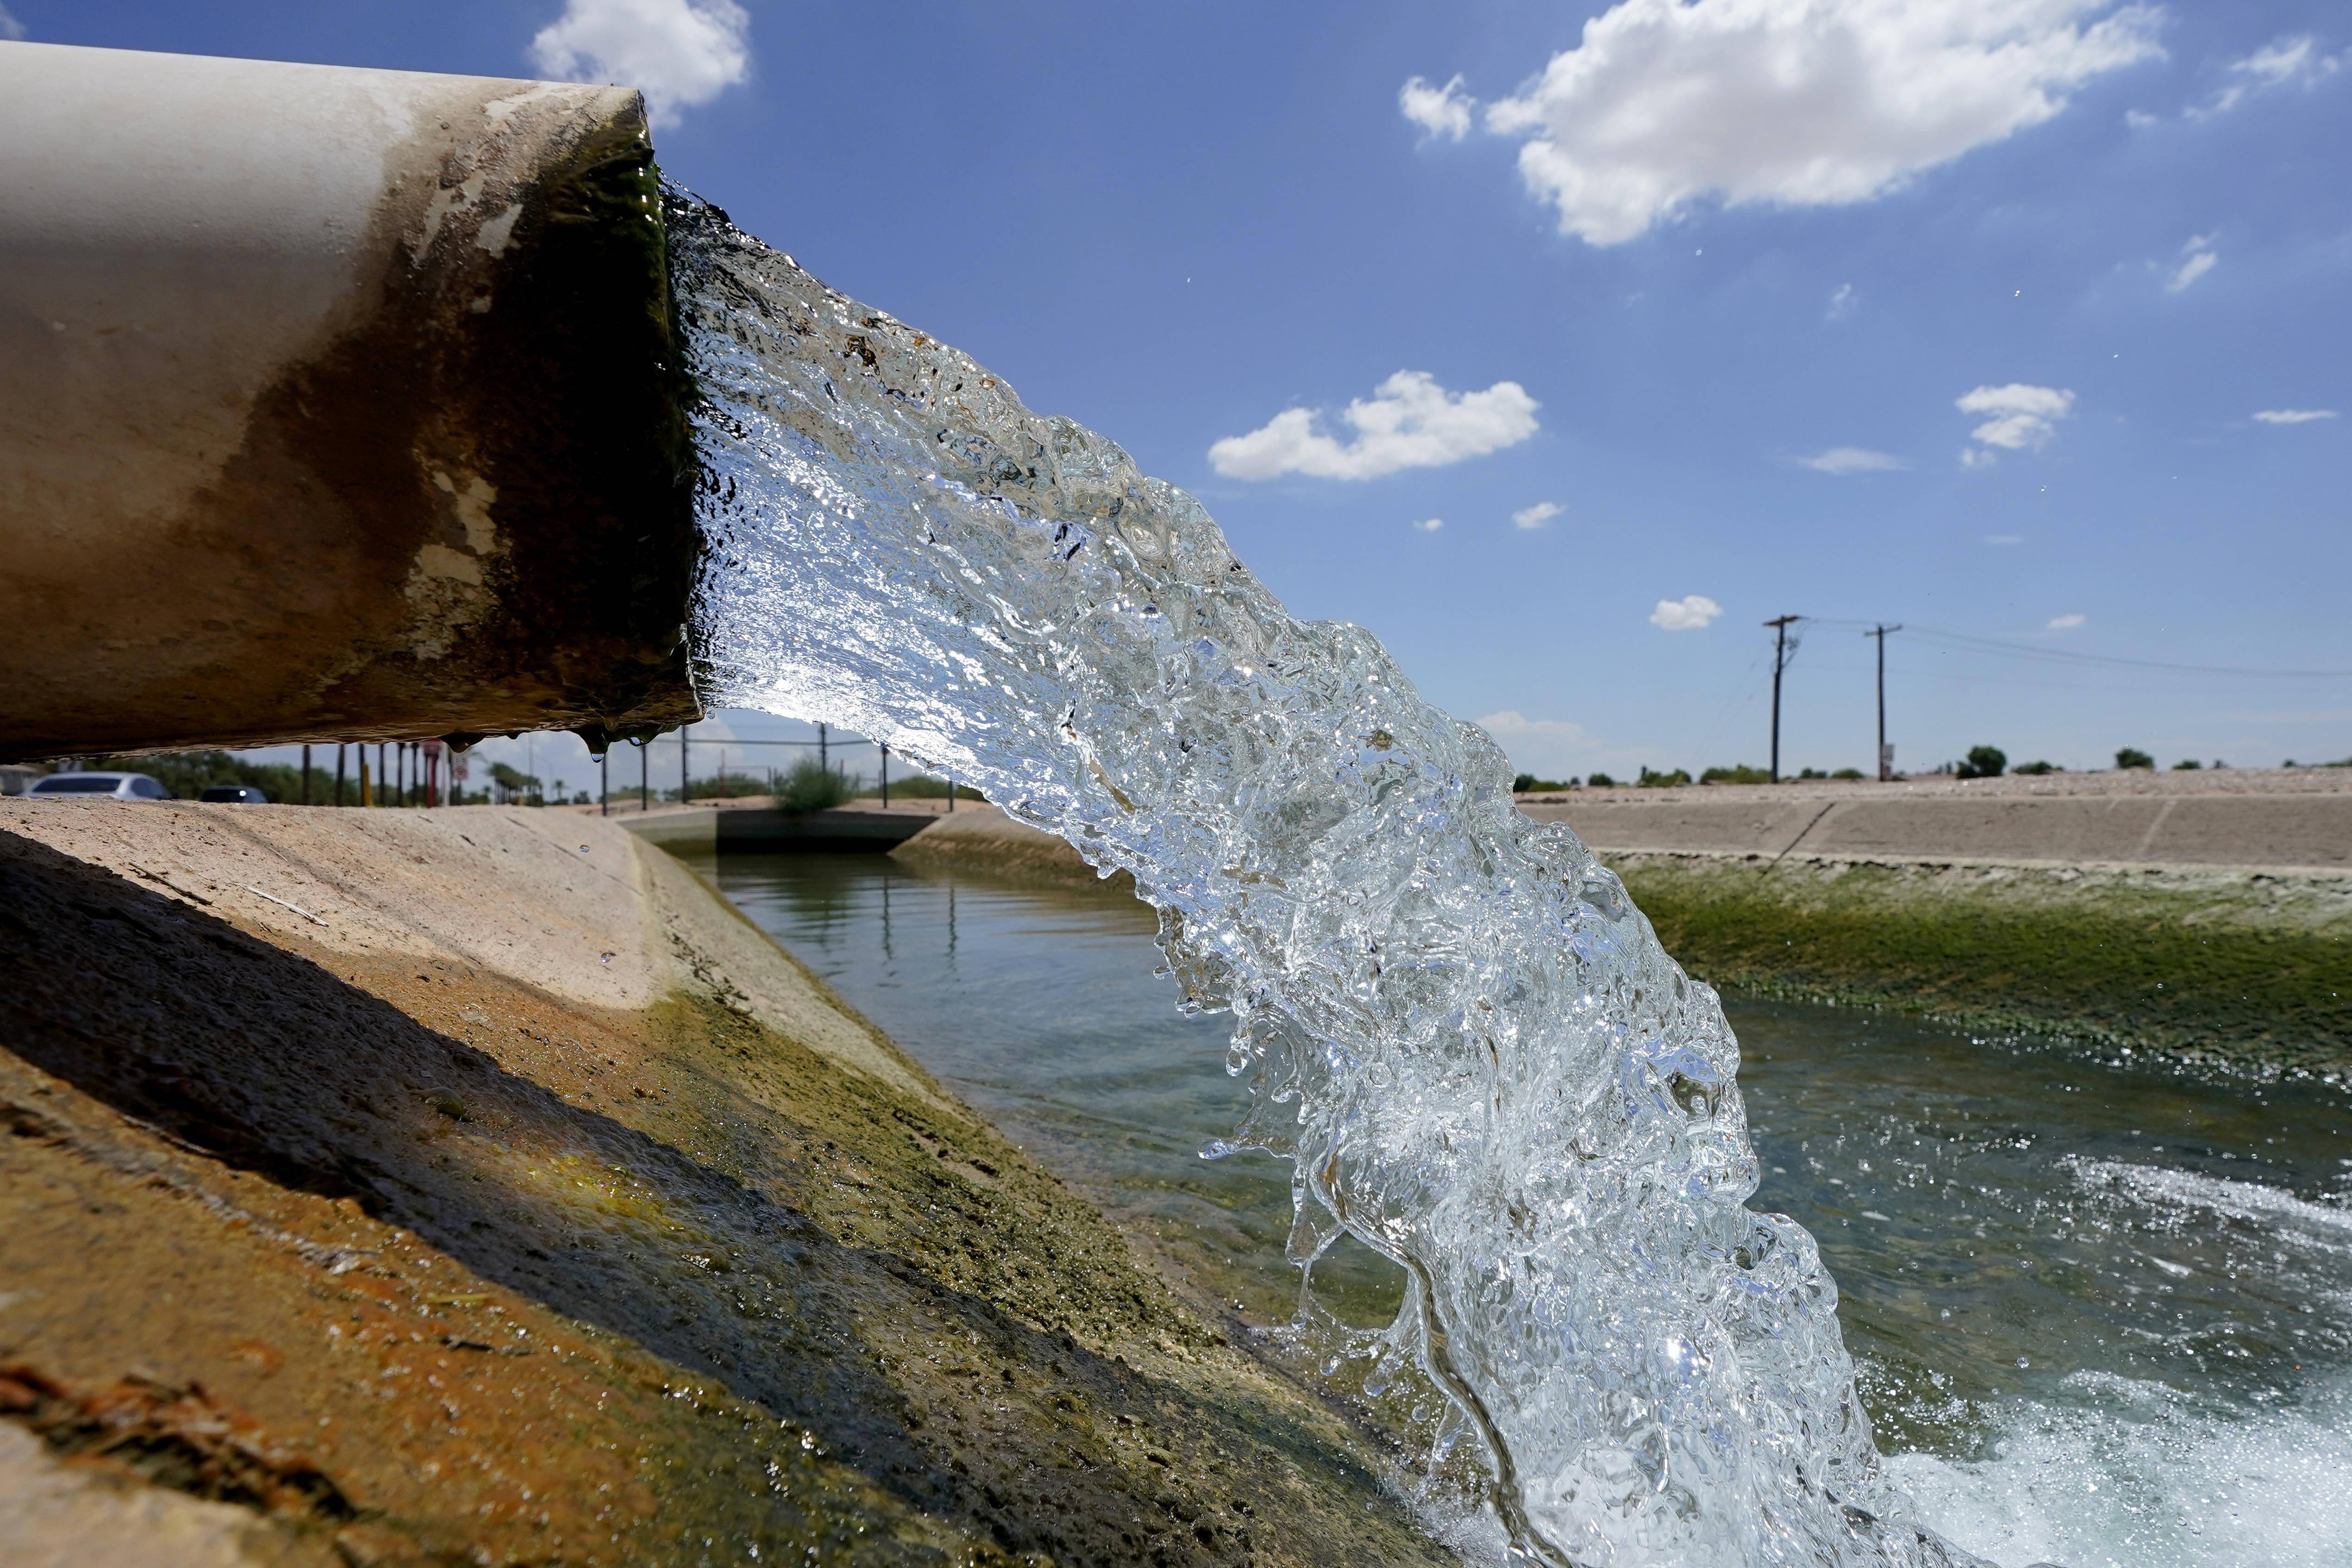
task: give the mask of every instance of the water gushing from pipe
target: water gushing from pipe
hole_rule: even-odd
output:
[[[1486,735],[1424,703],[1368,632],[1294,619],[1236,559],[1192,497],[1140,473],[1118,446],[1066,420],[1038,416],[969,357],[830,289],[694,199],[671,192],[669,217],[682,322],[706,400],[698,418],[709,563],[696,614],[707,698],[846,726],[979,785],[1012,815],[1066,837],[1101,869],[1126,868],[1162,918],[1162,944],[1188,1009],[1232,1011],[1231,1069],[1254,1074],[1255,1107],[1236,1142],[1293,1156],[1299,1203],[1293,1255],[1309,1259],[1344,1231],[1403,1266],[1412,1284],[1391,1347],[1442,1388],[1486,1447],[1495,1508],[1527,1563],[1937,1565],[1969,1561],[1900,1519],[1906,1506],[1884,1481],[1836,1321],[1836,1290],[1801,1226],[1744,1207],[1759,1179],[1735,1078],[1738,1049],[1712,991],[1680,972],[1619,884],[1564,825],[1538,826],[1513,811],[1507,763]]]

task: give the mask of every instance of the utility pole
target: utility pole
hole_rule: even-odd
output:
[[[641,763],[640,813],[649,811],[649,775],[650,737],[638,742]]]
[[[690,804],[690,773],[688,762],[688,726],[681,725],[678,731],[681,751],[681,805]]]
[[[1770,781],[1776,784],[1780,779],[1780,707],[1783,672],[1787,660],[1787,626],[1804,618],[1799,616],[1788,615],[1761,624],[1775,630],[1776,636],[1772,693]]]
[[[600,781],[599,791],[599,816],[609,816],[609,749],[598,753],[597,759]]]
[[[1885,687],[1885,639],[1887,634],[1903,629],[1899,624],[1890,626],[1882,624],[1861,635],[1876,638],[1877,742],[1877,776],[1880,782],[1892,782],[1892,753],[1886,740]]]
[[[306,742],[301,749],[301,804],[307,806],[312,804],[311,795],[311,778],[312,771],[311,746]]]

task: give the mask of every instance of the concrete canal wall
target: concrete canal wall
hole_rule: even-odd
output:
[[[2352,774],[2315,770],[2279,774],[2115,775],[1910,784],[1591,791],[1520,801],[1530,816],[1569,823],[1620,876],[1675,957],[1698,978],[1748,993],[1897,1009],[1977,1029],[2063,1036],[2115,1051],[2155,1051],[2239,1069],[2352,1075]],[[1066,844],[985,809],[928,828],[894,852],[908,863],[1031,879],[1091,883],[1095,874]]]
[[[1908,782],[1889,785],[1809,781],[1778,785],[1591,790],[1521,797],[1521,809],[1539,821],[1567,821],[1596,852],[1915,862],[1944,861],[2054,867],[2132,866],[2261,869],[2296,874],[2352,873],[2352,770],[2314,769],[2274,772],[2142,773]]]
[[[772,808],[761,800],[722,805],[668,807],[646,813],[619,812],[608,819],[649,843],[675,851],[713,853],[886,852],[918,834],[932,822],[934,814],[921,805],[884,807],[866,801],[821,812],[789,813]]]
[[[1101,1215],[1003,1139],[675,860],[605,819],[551,810],[369,811],[11,800],[0,807],[0,1500],[10,1562],[232,1564],[695,1563],[759,1560],[858,1564],[1435,1564],[1449,1561],[1382,1487],[1377,1447],[1326,1405],[1237,1349],[1236,1323],[1144,1266]]]

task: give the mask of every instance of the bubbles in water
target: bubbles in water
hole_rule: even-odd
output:
[[[1837,1327],[1835,1289],[1800,1226],[1743,1206],[1758,1180],[1736,1078],[1738,1048],[1712,991],[1682,974],[1618,884],[1563,825],[1538,826],[1513,811],[1507,763],[1484,734],[1423,702],[1375,639],[1353,626],[1297,621],[1245,571],[1192,497],[1139,473],[1120,448],[1069,422],[1029,414],[1005,384],[961,354],[831,289],[676,192],[670,223],[690,361],[707,400],[698,418],[709,562],[696,616],[706,696],[855,729],[981,787],[1013,816],[1063,835],[1106,873],[1124,868],[1161,914],[1163,949],[1189,1008],[1231,1012],[1234,1069],[1252,1076],[1255,1108],[1234,1142],[1294,1157],[1300,1213],[1293,1256],[1307,1261],[1344,1231],[1407,1270],[1405,1309],[1370,1348],[1386,1379],[1416,1379],[1443,1415],[1435,1442],[1482,1449],[1514,1555],[1541,1563],[1930,1564],[1967,1561],[1910,1525],[1881,1472]],[[1369,1349],[1335,1332],[1335,1356]]]
[[[1916,1499],[1920,1514],[1959,1544],[2006,1564],[2053,1560],[2074,1568],[2324,1568],[2343,1563],[2343,1542],[2352,1538],[2352,1494],[2342,1484],[2352,1465],[2352,1386],[2335,1382],[2294,1405],[2254,1416],[2221,1402],[2195,1400],[2158,1384],[2087,1372],[2074,1375],[2049,1399],[2005,1401],[1996,1411],[1991,1458],[1964,1463],[1909,1453],[1887,1460],[1888,1468]]]

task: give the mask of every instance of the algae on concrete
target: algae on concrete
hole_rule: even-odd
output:
[[[253,1562],[688,1563],[786,1560],[841,1563],[1441,1563],[1451,1560],[1389,1489],[1384,1450],[1351,1418],[1250,1356],[1146,1267],[1100,1215],[996,1134],[670,858],[595,819],[484,808],[400,814],[45,803],[0,817],[0,1417],[139,1498],[138,1480],[249,1510]]]
[[[1929,865],[1616,853],[1607,858],[1674,956],[1693,974],[1717,985],[1791,999],[1889,1007],[1971,1028],[2066,1037],[2104,1047],[2154,1052],[2234,1070],[2352,1076],[2352,879],[2149,868]]]
[[[2229,1069],[2352,1077],[2352,876],[2170,867],[2072,866],[1611,850],[1601,853],[1687,972],[1719,987],[1780,998],[1890,1008],[1968,1028],[2063,1037],[2108,1049],[2153,1052]],[[1093,884],[1094,870],[1065,842],[984,807],[925,829],[893,852],[908,864],[1032,883]]]

